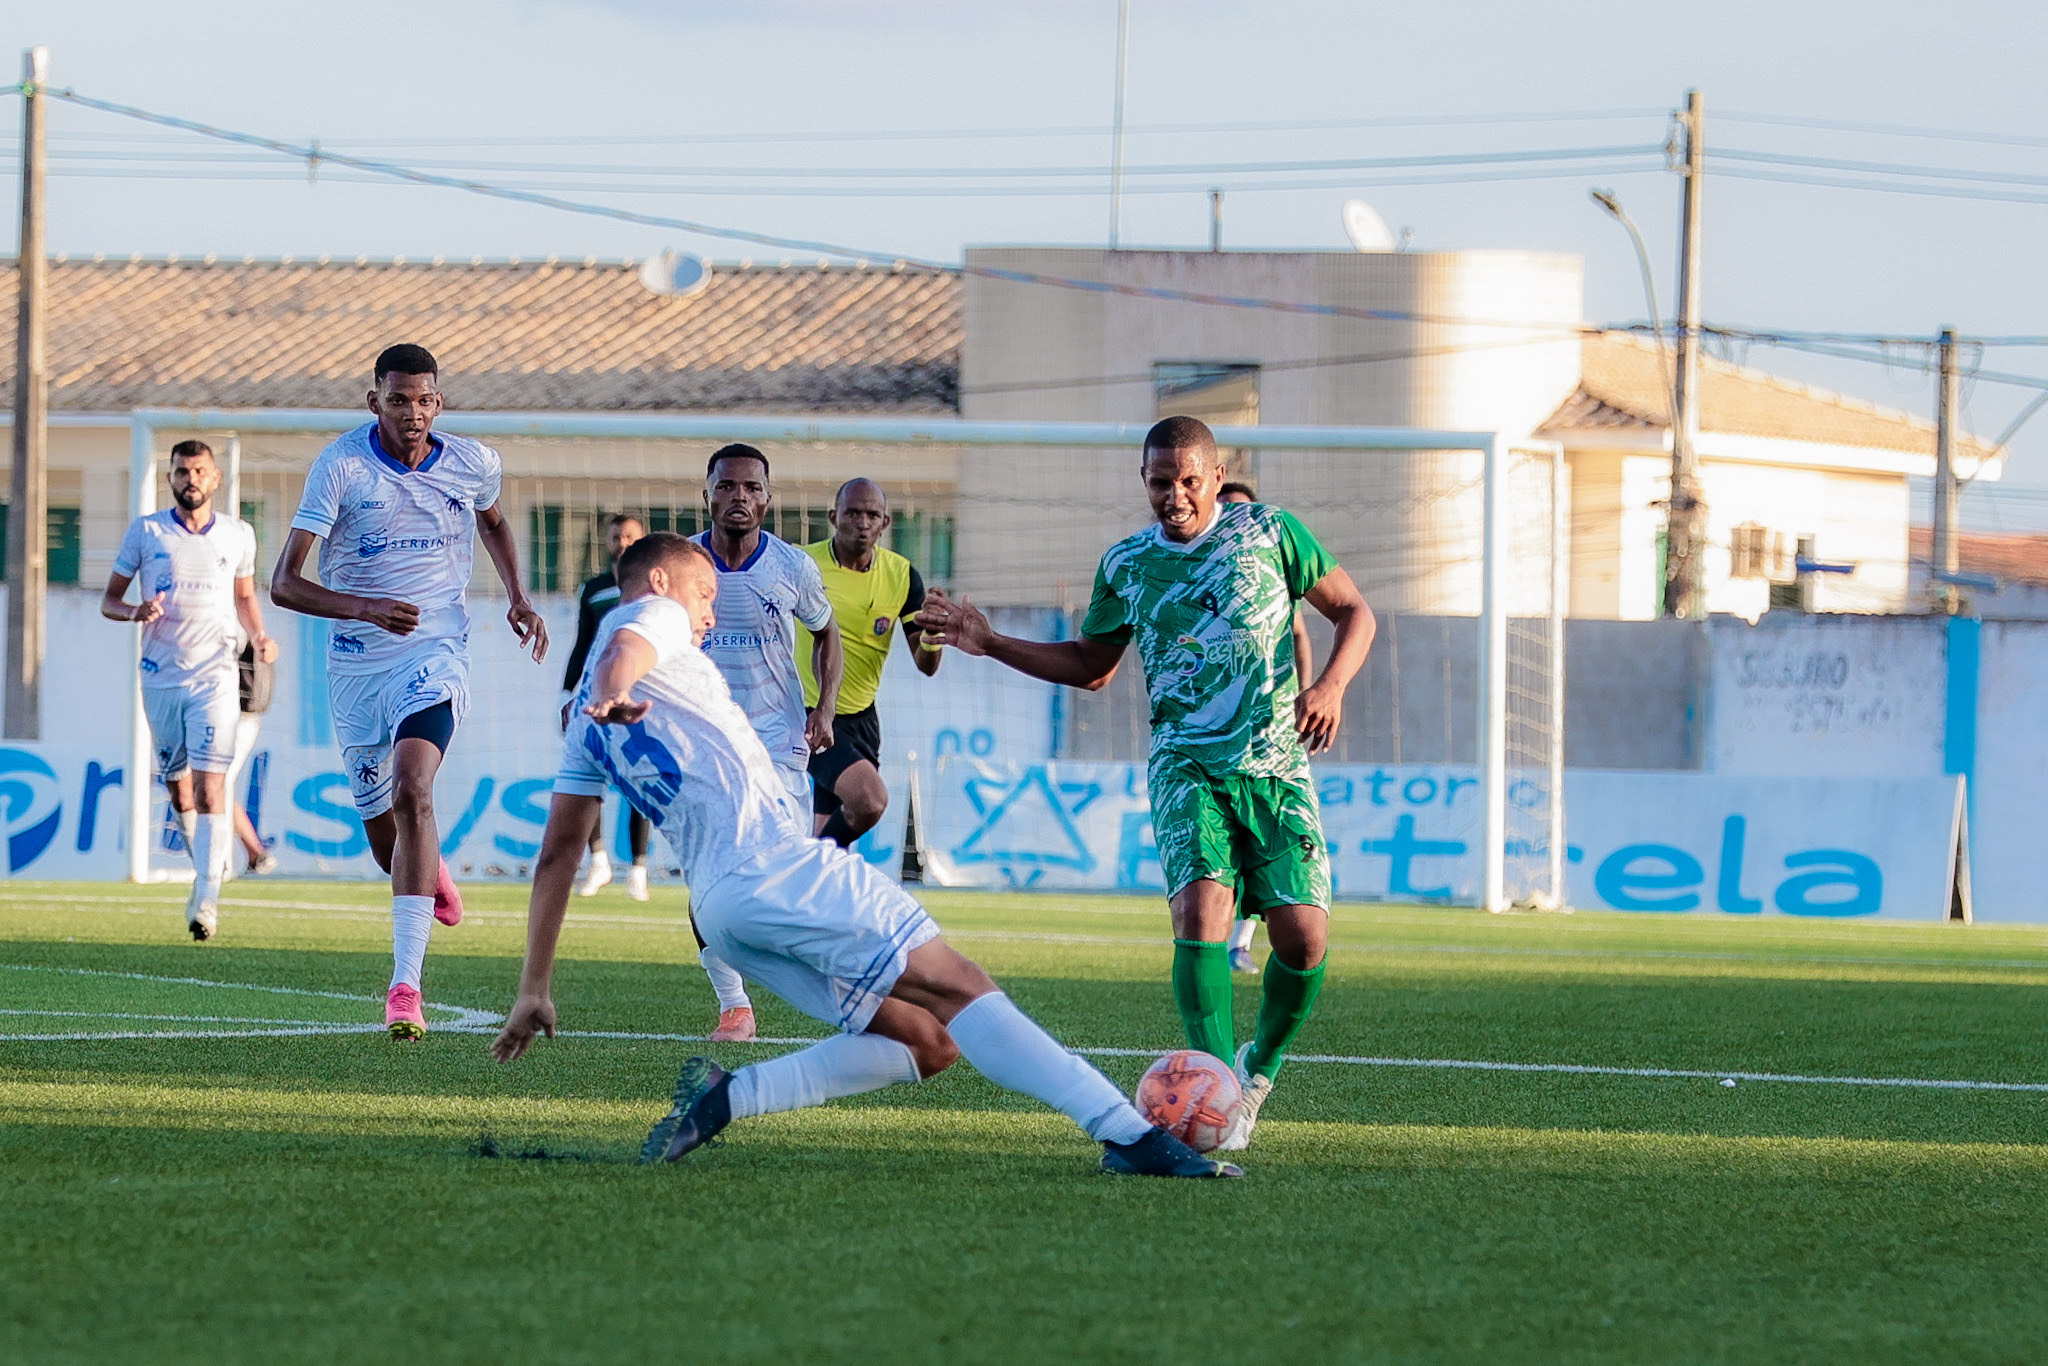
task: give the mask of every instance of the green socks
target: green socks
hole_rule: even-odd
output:
[[[1189,1047],[1215,1056],[1227,1064],[1232,1063],[1235,1050],[1232,985],[1227,943],[1175,939],[1172,975],[1175,1001],[1181,1015]]]
[[[1285,966],[1276,955],[1269,955],[1263,975],[1263,994],[1253,1044],[1246,1061],[1247,1072],[1273,1079],[1280,1069],[1286,1051],[1305,1024],[1322,987],[1327,959],[1305,972]]]

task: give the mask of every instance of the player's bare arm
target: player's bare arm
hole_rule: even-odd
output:
[[[111,575],[100,605],[101,616],[114,621],[146,624],[163,616],[165,594],[160,594],[133,605],[125,602],[125,596],[134,576],[117,573]]]
[[[652,704],[632,697],[632,688],[657,664],[656,650],[646,639],[634,632],[621,630],[615,633],[600,657],[592,676],[591,701],[584,709],[585,714],[598,723],[629,725],[644,718]]]
[[[828,617],[823,627],[813,635],[812,669],[819,686],[818,701],[806,717],[806,736],[812,752],[817,753],[831,748],[834,742],[833,722],[843,675],[843,653],[840,632],[836,620]]]
[[[274,567],[270,588],[272,603],[282,609],[328,619],[365,621],[398,636],[408,635],[419,626],[420,615],[417,606],[397,599],[382,598],[374,599],[333,591],[305,576],[305,564],[319,537],[304,529],[294,527]]]
[[[235,579],[233,589],[236,610],[243,629],[253,646],[257,657],[263,664],[275,663],[278,653],[277,643],[265,630],[260,604],[252,575]]]
[[[530,896],[527,946],[515,1002],[489,1051],[499,1063],[512,1062],[522,1056],[538,1033],[554,1038],[557,1016],[551,997],[552,970],[568,900],[581,854],[602,811],[602,798],[559,793],[553,796]]]
[[[913,662],[922,675],[932,678],[937,673],[944,655],[943,641],[924,631],[914,614],[902,623],[906,639],[911,647]]]
[[[955,603],[940,587],[928,590],[924,606],[914,618],[927,639],[942,645],[953,645],[969,655],[989,657],[1033,678],[1090,691],[1099,690],[1113,678],[1124,652],[1124,645],[1086,637],[1064,642],[1033,642],[996,633],[984,614],[964,598]]]
[[[479,538],[510,598],[507,619],[520,643],[529,646],[532,657],[537,663],[545,658],[548,642],[546,624],[531,602],[520,582],[515,538],[499,507],[495,504],[475,511]]]
[[[1341,724],[1343,698],[1347,688],[1366,659],[1376,631],[1376,618],[1346,571],[1340,567],[1330,571],[1308,593],[1305,600],[1335,626],[1336,634],[1331,654],[1315,682],[1299,692],[1295,704],[1297,732],[1310,754],[1322,753],[1332,746]]]

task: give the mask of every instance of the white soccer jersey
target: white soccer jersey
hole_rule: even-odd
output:
[[[773,759],[785,768],[806,769],[810,758],[802,682],[795,661],[796,636],[792,618],[814,632],[822,629],[832,614],[817,562],[801,550],[763,530],[755,553],[741,566],[729,566],[717,561],[716,623],[703,642],[703,651],[715,663]],[[710,551],[708,530],[693,539]]]
[[[141,673],[145,688],[185,687],[200,679],[210,680],[224,671],[232,677],[240,643],[234,596],[234,581],[254,574],[255,538],[249,523],[215,512],[205,531],[192,532],[178,518],[173,508],[135,519],[126,531],[112,566],[116,573],[136,579],[144,601],[164,594],[165,615],[142,627]]]
[[[336,592],[409,602],[420,610],[419,626],[411,635],[399,636],[362,621],[335,621],[330,628],[329,670],[338,674],[382,673],[413,651],[442,639],[466,648],[469,626],[466,598],[474,558],[475,512],[498,503],[502,464],[494,449],[461,436],[434,434],[432,452],[418,469],[410,469],[382,449],[372,422],[343,435],[323,450],[308,473],[302,501],[292,525],[323,538],[318,567],[323,584]]]
[[[723,677],[704,652],[692,644],[689,611],[669,598],[649,596],[612,610],[600,626],[573,705],[556,791],[600,797],[611,783],[660,830],[682,865],[689,887],[702,890],[761,850],[811,839],[810,816],[789,793],[747,715],[735,703]],[[634,696],[654,704],[647,717],[629,726],[597,724],[580,712],[589,703],[593,671],[614,635],[623,629],[640,636],[656,651],[656,663],[634,688]]]

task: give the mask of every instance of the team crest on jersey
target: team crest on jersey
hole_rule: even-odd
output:
[[[885,616],[876,619],[873,623],[873,633],[878,637],[887,635],[894,622],[893,617]]]
[[[451,496],[446,496],[447,509],[451,512],[460,513],[466,510],[465,504],[461,499]]]

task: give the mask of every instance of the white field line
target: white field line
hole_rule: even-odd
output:
[[[1616,949],[1477,944],[1359,943],[1333,939],[1331,952],[1397,956],[1452,956],[1721,962],[1770,966],[1851,966],[2048,971],[2048,957],[2030,960],[1917,957],[1879,957],[1694,950]],[[945,937],[967,941],[1136,946],[1158,946],[1168,942],[1161,937],[1038,931],[947,928]],[[224,898],[222,907],[270,911],[266,920],[385,921],[388,910],[328,903]],[[569,926],[625,928],[680,933],[690,931],[688,917],[570,911],[565,921]],[[60,903],[79,911],[112,914],[153,915],[182,910],[183,902],[88,904],[63,896],[23,895],[5,898],[12,901]],[[496,924],[525,924],[524,912],[480,910],[467,911],[464,919]],[[1076,914],[1134,914],[1138,911],[1072,911]]]
[[[1770,1073],[1757,1071],[1627,1067],[1586,1064],[1308,1054],[1294,1054],[1288,1060],[1299,1064],[1536,1074],[1548,1074],[1913,1089],[2048,1093],[2048,1083]],[[127,1031],[17,1034],[0,1033],[0,1043],[117,1040],[273,1038],[384,1032],[381,1024],[252,1020],[267,1027],[247,1030]],[[622,1031],[558,1030],[557,1037],[636,1042],[707,1043],[707,1035]],[[428,1008],[458,1014],[455,1020],[432,1026],[438,1032],[472,1034],[493,1033],[504,1017],[469,1008],[429,1004]],[[0,1010],[0,1014],[158,1020],[175,1023],[240,1022],[233,1017],[148,1015],[77,1012]],[[245,990],[241,984],[62,968],[22,968]],[[1092,1057],[1156,1058],[1171,1050],[1097,1046],[1072,1048],[1072,1053]],[[757,1037],[752,1044],[797,1047],[818,1042],[816,1037]],[[375,998],[309,991],[300,994],[373,1002]],[[248,987],[291,994],[292,988]]]

